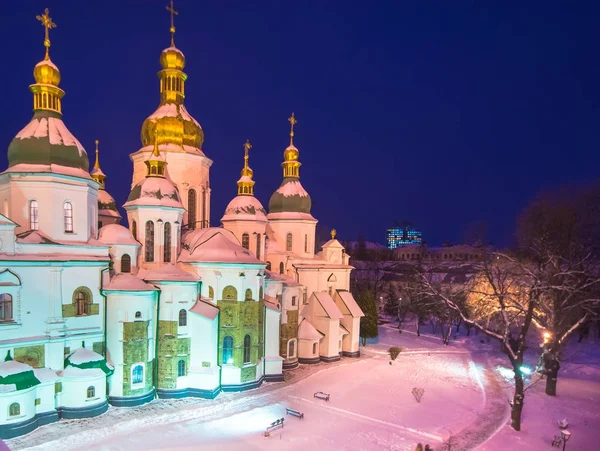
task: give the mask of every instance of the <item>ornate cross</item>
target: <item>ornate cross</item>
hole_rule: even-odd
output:
[[[174,16],[179,14],[178,13],[174,8],[173,1],[173,0],[170,1],[170,6],[166,6],[166,10],[170,12],[171,23],[170,30],[172,36],[171,37],[171,45],[173,48],[174,44],[174,35],[176,30],[174,24]]]
[[[294,126],[297,122],[297,121],[293,112],[290,118],[287,118],[291,125],[290,138],[290,145],[294,144],[293,143],[294,131]]]
[[[45,36],[44,45],[46,48],[45,60],[49,60],[49,49],[50,45],[49,33],[49,29],[56,28],[56,24],[52,20],[49,15],[49,10],[50,9],[46,8],[43,15],[36,15],[36,19],[40,21],[45,28]]]
[[[252,147],[252,146],[249,141],[249,139],[248,138],[246,142],[244,145],[245,154],[244,155],[244,165],[246,168],[248,167],[249,151]]]
[[[331,234],[331,238],[332,240],[336,238],[337,233],[336,229],[332,229],[330,233]]]

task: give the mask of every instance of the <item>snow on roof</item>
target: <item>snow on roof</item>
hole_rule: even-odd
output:
[[[265,294],[264,299],[265,303],[265,307],[271,310],[279,312],[280,310],[280,305],[277,299],[271,296]]]
[[[313,293],[315,297],[323,308],[327,316],[331,319],[342,319],[343,315],[342,314],[329,294],[325,290],[320,292],[315,292]]]
[[[113,203],[114,205],[115,201],[114,199],[106,190],[102,189],[98,191],[98,202],[104,204],[108,204]]]
[[[349,332],[344,326],[340,324],[339,329],[340,336],[348,335],[349,333]]]
[[[103,356],[87,348],[82,347],[69,354],[68,359],[70,362],[76,365],[80,365],[84,363],[99,361],[104,360]]]
[[[171,281],[192,282],[196,282],[201,279],[198,275],[184,270],[174,264],[165,264],[159,268],[151,270],[141,268],[137,275],[140,278],[149,281]]]
[[[298,329],[298,338],[300,339],[314,341],[318,341],[325,336],[315,328],[307,319],[303,319],[301,323],[299,324]]]
[[[242,220],[267,221],[266,212],[260,201],[253,196],[247,196],[240,195],[231,200],[231,202],[227,205],[224,216],[222,217],[221,221],[236,220]]]
[[[299,181],[294,180],[283,184],[275,191],[281,194],[285,197],[298,196],[303,197],[307,197],[308,195],[307,191],[303,187]]]
[[[57,374],[54,370],[47,368],[35,368],[37,369],[33,369],[35,375],[37,379],[41,382],[50,382],[55,381],[59,378]]]
[[[269,280],[276,280],[284,282],[287,286],[301,286],[301,284],[300,284],[294,280],[294,278],[285,274],[281,274],[273,271],[265,270],[266,279]]]
[[[4,173],[50,173],[75,177],[87,179],[91,179],[90,173],[80,168],[74,167],[70,167],[54,164],[34,164],[20,163],[6,169]]]
[[[16,384],[12,383],[8,384],[0,384],[0,393],[7,393],[17,391],[17,387]]]
[[[4,215],[0,213],[0,225],[11,226],[16,226],[18,225]]]
[[[183,237],[182,251],[180,255],[180,261],[193,263],[194,262],[238,263],[241,264],[264,264],[248,250],[242,247],[233,233],[223,228],[205,228],[188,231]]]
[[[90,377],[94,377],[105,376],[105,373],[99,368],[80,368],[69,366],[60,372],[59,370],[59,375],[63,377],[69,378]]]
[[[335,248],[344,249],[344,246],[336,239],[331,239],[324,244],[323,243],[322,248],[334,247]]]
[[[294,220],[300,219],[301,220],[306,220],[317,221],[310,213],[296,212],[277,212],[275,213],[270,213],[266,216],[268,220],[276,220],[280,219],[289,220],[289,219]]]
[[[98,240],[103,243],[114,245],[119,244],[127,244],[140,246],[140,243],[136,240],[134,238],[129,229],[121,225],[117,224],[109,224],[102,227],[99,232]]]
[[[48,117],[34,118],[16,135],[17,139],[41,138],[48,136],[50,144],[55,145],[76,146],[81,156],[87,152],[81,144],[71,133],[60,118]]]
[[[34,369],[32,367],[24,363],[19,362],[15,360],[9,360],[0,363],[0,377],[4,378],[8,376],[23,373]]]
[[[175,185],[170,179],[163,177],[147,177],[136,185],[132,190],[124,207],[141,205],[142,206],[162,206],[176,208],[184,208],[180,200],[179,194]]]
[[[180,106],[180,113],[184,120],[186,120],[194,122],[196,126],[202,129],[201,125],[196,121],[196,119],[191,116],[188,112],[186,108],[182,103]]]
[[[339,290],[337,293],[342,301],[353,317],[364,317],[364,314],[353,297],[352,293],[348,291],[343,291]]]
[[[162,51],[162,53],[172,51],[176,52],[182,55],[182,56],[184,55],[182,51],[176,47],[175,46],[171,46],[166,48]]]
[[[44,65],[49,66],[58,71],[59,71],[58,67],[49,59],[44,59],[35,65],[35,67],[41,66]]]
[[[30,244],[56,244],[54,245],[60,244],[52,239],[42,232],[38,230],[30,230],[17,235],[17,240],[19,243]]]
[[[121,273],[123,274],[118,274],[111,278],[110,282],[102,289],[108,291],[156,291],[157,289],[153,286],[148,284],[136,276],[131,274]]]
[[[190,312],[192,312],[208,319],[213,320],[215,319],[219,312],[219,309],[213,304],[209,302],[206,302],[199,300],[191,307]]]

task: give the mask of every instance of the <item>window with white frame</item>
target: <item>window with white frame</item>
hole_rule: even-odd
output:
[[[72,233],[73,231],[73,208],[71,203],[69,202],[65,202],[63,207],[64,211],[64,232],[67,233]]]
[[[29,206],[29,220],[30,230],[38,230],[39,228],[39,217],[38,202],[35,200],[31,200]]]

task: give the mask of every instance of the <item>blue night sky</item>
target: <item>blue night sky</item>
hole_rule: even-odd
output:
[[[599,2],[465,2],[392,1],[360,2],[315,0],[289,1],[178,0],[176,44],[187,57],[186,107],[205,129],[204,153],[211,158],[212,225],[217,226],[228,201],[236,195],[236,184],[243,162],[243,144],[248,137],[253,145],[250,162],[255,174],[257,196],[265,206],[280,182],[282,154],[289,141],[287,119],[293,110],[298,120],[295,143],[300,150],[302,184],[313,197],[313,215],[328,227],[336,227],[341,239],[354,239],[360,231],[368,238],[384,242],[385,229],[396,220],[412,220],[430,244],[462,240],[465,229],[474,221],[486,221],[490,238],[497,244],[510,244],[516,215],[537,191],[562,184],[589,181],[598,177],[600,138]],[[0,84],[3,89],[0,140],[4,149],[31,117],[32,100],[28,90],[34,65],[43,58],[43,28],[35,18],[47,6],[58,27],[51,32],[51,58],[62,72],[64,122],[93,157],[94,139],[100,139],[102,169],[108,174],[107,189],[122,206],[130,190],[132,166],[128,155],[139,148],[141,123],[158,105],[159,54],[169,43],[167,0],[74,1],[30,0],[2,3],[0,36],[3,51]]]

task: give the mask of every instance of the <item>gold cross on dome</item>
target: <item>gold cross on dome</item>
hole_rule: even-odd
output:
[[[297,121],[293,112],[290,118],[287,118],[291,125],[290,138],[290,145],[294,144],[293,143],[294,131],[294,126],[297,122]]]
[[[40,21],[45,28],[45,34],[44,45],[46,49],[45,60],[49,60],[49,50],[50,44],[49,33],[49,29],[56,28],[56,24],[52,20],[49,15],[49,9],[46,7],[43,15],[36,15],[36,19]]]
[[[170,24],[171,40],[171,45],[173,48],[174,44],[174,35],[176,30],[174,24],[174,15],[178,15],[178,11],[174,10],[173,0],[170,0],[170,5],[166,7],[166,10],[170,12],[171,26]]]
[[[245,158],[248,158],[249,152],[249,151],[252,147],[252,146],[249,141],[249,139],[248,138],[245,144],[244,143],[245,154]]]
[[[332,229],[330,233],[331,234],[331,238],[332,240],[335,239],[337,233],[336,229]]]

